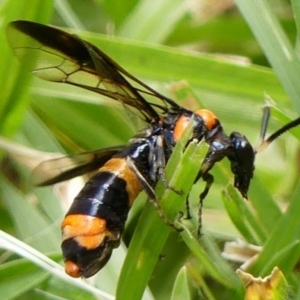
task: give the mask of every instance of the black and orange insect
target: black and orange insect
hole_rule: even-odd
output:
[[[226,136],[217,117],[209,110],[201,109],[194,112],[180,106],[172,100],[160,94],[127,72],[99,49],[78,37],[55,28],[27,21],[15,21],[8,25],[7,34],[10,45],[16,55],[36,76],[49,81],[71,84],[106,96],[135,111],[145,124],[145,130],[130,139],[127,145],[120,147],[113,147],[80,154],[72,158],[78,163],[70,164],[70,156],[43,162],[37,167],[36,172],[43,175],[36,183],[40,186],[53,184],[95,170],[96,174],[88,181],[74,200],[62,223],[62,248],[66,272],[72,277],[90,277],[100,270],[108,261],[114,248],[118,247],[123,232],[129,209],[139,193],[143,190],[160,210],[154,190],[156,184],[160,178],[167,184],[164,174],[164,168],[173,151],[175,145],[181,137],[190,120],[193,119],[193,131],[190,140],[205,140],[209,147],[204,161],[199,163],[199,172],[196,181],[201,178],[207,183],[200,197],[200,206],[214,181],[210,171],[215,163],[227,156],[231,165],[231,170],[234,175],[234,185],[245,199],[253,176],[255,155],[266,147],[280,135],[286,131],[300,124],[300,118],[288,123],[265,140],[265,134],[269,117],[269,108],[265,109],[261,133],[261,144],[256,148],[252,147],[246,137],[236,131]]]

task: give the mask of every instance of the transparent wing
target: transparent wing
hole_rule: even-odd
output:
[[[7,37],[11,47],[18,58],[32,73],[41,78],[50,81],[68,83],[104,95],[136,109],[139,115],[142,115],[143,120],[149,123],[154,120],[158,120],[160,114],[168,112],[171,109],[175,111],[179,111],[183,109],[170,99],[160,94],[128,73],[117,64],[98,48],[74,35],[65,32],[55,28],[40,24],[27,21],[16,21],[10,23],[7,28]],[[143,93],[151,97],[156,100],[152,102],[147,102],[141,94]],[[133,87],[128,81],[136,83],[138,87]]]
[[[123,146],[117,146],[115,147],[107,148],[78,154],[70,156],[65,156],[45,161],[41,163],[34,169],[31,180],[34,185],[39,186],[44,186],[53,184],[70,179],[83,174],[97,170],[99,168],[113,156],[122,149],[125,147]]]

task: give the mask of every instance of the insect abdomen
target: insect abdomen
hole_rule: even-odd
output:
[[[128,166],[125,158],[112,158],[89,180],[75,199],[66,216],[62,224],[62,230],[63,238],[62,247],[65,263],[66,272],[73,277],[89,277],[93,275],[106,264],[111,255],[113,249],[119,246],[121,236],[130,207],[142,188],[135,175]]]

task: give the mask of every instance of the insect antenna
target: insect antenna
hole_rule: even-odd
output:
[[[300,125],[300,117],[296,119],[285,125],[276,131],[266,139],[265,140],[265,136],[269,119],[270,115],[270,108],[265,106],[262,122],[260,137],[260,141],[258,145],[255,149],[256,154],[257,153],[261,152],[266,148],[276,139],[281,135],[287,131],[295,127]]]

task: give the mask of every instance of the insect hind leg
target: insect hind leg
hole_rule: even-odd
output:
[[[164,168],[162,167],[160,167],[158,171],[158,175],[165,187],[165,188],[170,190],[181,196],[183,195],[183,191],[182,190],[178,190],[172,186],[170,184],[169,186],[168,180],[167,180],[165,175]]]
[[[162,183],[164,184],[165,188],[171,190],[177,194],[180,195],[184,194],[182,190],[178,190],[171,186],[166,178],[164,170],[165,170],[166,163],[165,154],[163,146],[163,138],[161,135],[157,137],[155,153],[156,153],[155,164],[156,167],[152,170],[153,177],[154,175],[155,177],[157,173],[160,180],[161,178]]]
[[[164,222],[164,223],[172,228],[177,231],[182,231],[182,229],[177,227],[174,223],[170,221],[164,213],[158,201],[157,202],[157,197],[155,192],[154,190],[141,173],[136,166],[133,160],[129,157],[128,158],[127,156],[126,161],[128,165],[132,171],[136,176],[143,189],[146,193],[148,197],[150,202],[153,204],[157,211],[160,217]]]

